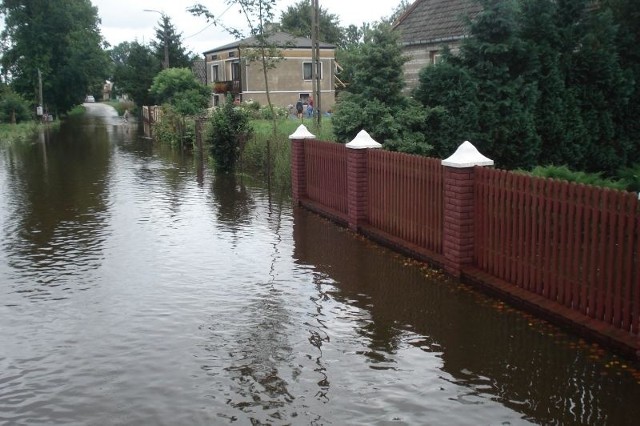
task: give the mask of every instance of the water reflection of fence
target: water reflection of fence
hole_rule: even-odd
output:
[[[433,159],[369,149],[349,149],[342,145],[301,138],[297,140],[292,134],[292,189],[295,202],[331,218],[378,241],[444,269],[451,274],[487,290],[629,355],[640,357],[640,209],[636,194],[585,186],[479,167],[472,162],[456,164]]]

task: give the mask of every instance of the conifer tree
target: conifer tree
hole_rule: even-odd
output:
[[[582,165],[586,149],[584,142],[587,136],[573,91],[566,86],[567,75],[561,64],[571,62],[570,58],[565,58],[574,49],[573,42],[564,38],[570,34],[562,30],[565,24],[572,27],[572,23],[562,23],[556,0],[523,0],[522,4],[520,36],[526,44],[531,57],[531,82],[537,85],[539,94],[535,110],[535,120],[536,130],[542,142],[537,165],[565,165],[575,170]],[[572,45],[569,52],[563,51],[560,47]],[[565,14],[568,19],[576,19],[576,14]]]
[[[156,57],[162,64],[165,59],[165,40],[168,47],[168,67],[175,68],[190,68],[192,63],[191,57],[193,56],[188,53],[185,46],[183,45],[181,33],[177,32],[169,16],[163,14],[159,22],[159,26],[155,30],[157,38],[150,43]]]
[[[530,57],[525,45],[518,37],[517,14],[517,5],[515,0],[482,0],[483,9],[471,26],[471,36],[461,47],[460,55],[452,58],[453,64],[467,68],[477,87],[478,130],[476,143],[480,151],[493,158],[499,167],[512,168],[529,168],[535,165],[540,151],[540,139],[535,130],[534,111],[538,93],[529,75],[531,71]]]

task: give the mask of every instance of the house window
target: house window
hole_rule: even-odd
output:
[[[233,81],[239,81],[240,79],[240,65],[239,61],[233,61],[231,65],[231,76]]]
[[[217,54],[213,54],[212,56],[211,54],[211,60],[216,60],[218,59],[218,55]]]
[[[220,81],[219,78],[219,69],[218,65],[212,65],[211,68],[211,82],[215,82]]]
[[[434,50],[435,51],[430,51],[430,64],[433,65],[434,65],[440,62],[441,58],[441,54],[440,51]]]
[[[312,62],[304,62],[303,65],[303,79],[306,80],[312,80],[313,77],[312,72]],[[322,62],[318,63],[318,75],[319,79],[322,79]]]
[[[231,51],[228,53],[228,57],[231,58],[236,57],[236,53],[235,51]]]

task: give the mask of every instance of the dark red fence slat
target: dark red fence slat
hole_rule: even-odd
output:
[[[307,195],[309,199],[331,208],[341,213],[348,214],[347,188],[347,159],[345,146],[341,144],[321,142],[313,140],[305,141],[305,159],[307,182]]]
[[[368,186],[369,224],[374,227],[410,243],[437,253],[442,253],[442,198],[443,172],[439,160],[371,149],[368,153]]]
[[[475,167],[475,234],[474,251],[476,267],[489,274],[577,311],[585,315],[634,334],[640,333],[640,203],[634,194],[533,177],[492,169]],[[444,175],[440,160],[370,149],[367,153],[367,225],[414,245],[442,255],[443,216],[445,209],[443,195]],[[347,152],[343,145],[308,140],[305,144],[306,187],[308,199],[347,215],[349,210],[347,180]]]
[[[635,194],[519,175],[498,170],[476,168],[476,216],[475,248],[476,266],[482,270],[512,284],[529,290],[607,324],[638,334],[640,326],[640,217],[639,202]]]

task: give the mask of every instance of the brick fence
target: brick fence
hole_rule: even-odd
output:
[[[445,270],[448,274],[630,357],[640,360],[640,207],[635,194],[537,178],[486,168],[494,162],[483,156],[468,142],[463,143],[453,155],[444,161],[378,150],[381,146],[363,131],[352,141],[344,145],[318,141],[302,124],[290,138],[292,142],[291,164],[293,201],[390,247]]]

